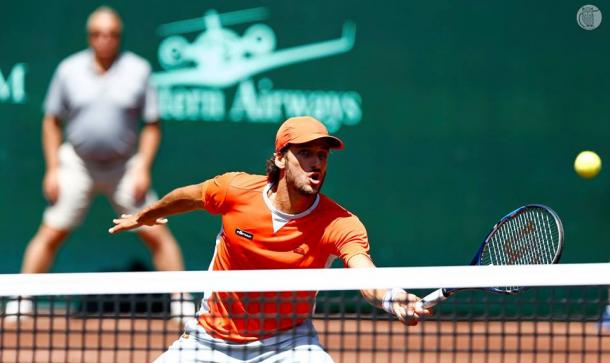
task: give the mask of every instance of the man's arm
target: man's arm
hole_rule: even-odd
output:
[[[61,122],[59,118],[53,115],[47,115],[43,118],[42,135],[42,145],[46,168],[43,183],[43,192],[48,201],[55,204],[59,194],[59,189],[58,174],[59,164],[58,151],[62,141],[62,135]]]
[[[149,226],[168,223],[164,217],[204,208],[202,197],[202,184],[196,184],[175,189],[156,202],[133,215],[123,215],[119,218],[113,220],[115,226],[109,229],[109,233],[114,234],[122,231],[134,229],[145,225]]]
[[[150,123],[146,123],[141,130],[139,140],[139,145],[138,152],[139,162],[135,171],[134,196],[135,200],[142,200],[145,196],[151,184],[151,178],[150,176],[153,162],[159,147],[161,136],[161,131],[159,122],[154,122]]]
[[[420,317],[432,314],[428,309],[420,309],[415,305],[420,298],[401,289],[365,289],[360,291],[362,295],[371,305],[384,310],[394,315],[405,324],[410,325],[416,325]],[[347,264],[349,268],[374,268],[376,267],[369,257],[363,254],[359,254],[349,259]]]

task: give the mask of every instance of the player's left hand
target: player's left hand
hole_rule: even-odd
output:
[[[123,214],[120,218],[113,219],[113,223],[115,223],[115,226],[109,229],[109,233],[112,234],[118,233],[123,231],[132,230],[140,227],[144,225],[152,226],[155,225],[162,225],[167,224],[168,220],[165,218],[158,218],[152,221],[144,221],[136,215]]]
[[[406,325],[413,326],[417,325],[421,317],[428,316],[432,314],[431,310],[424,308],[417,307],[417,302],[421,299],[417,296],[409,293],[405,291],[401,291],[395,298],[392,305],[393,314],[402,322]]]

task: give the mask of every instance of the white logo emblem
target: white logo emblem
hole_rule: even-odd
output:
[[[579,26],[583,29],[588,30],[593,30],[597,28],[601,24],[602,20],[602,14],[600,10],[594,5],[584,5],[578,10],[577,15],[577,22]]]

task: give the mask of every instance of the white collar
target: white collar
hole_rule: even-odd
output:
[[[302,212],[295,214],[291,214],[280,211],[276,208],[274,206],[272,202],[268,196],[268,193],[272,186],[269,182],[265,187],[263,191],[263,198],[266,205],[270,209],[272,216],[274,233],[280,229],[287,223],[291,220],[301,218],[306,216],[313,212],[319,203],[320,197],[317,193],[315,200],[309,208]]]

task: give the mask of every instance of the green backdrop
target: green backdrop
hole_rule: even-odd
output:
[[[275,51],[338,38],[346,21],[356,25],[353,48],[331,56],[293,63],[247,76],[241,82],[252,81],[260,93],[270,89],[303,96],[321,112],[335,106],[337,94],[351,99],[354,118],[344,120],[336,132],[346,143],[346,150],[332,154],[324,192],[358,215],[368,228],[374,258],[379,266],[458,265],[466,263],[489,229],[502,215],[526,203],[544,203],[555,209],[563,220],[567,238],[563,262],[605,262],[610,256],[610,243],[606,234],[610,211],[610,174],[606,169],[594,180],[581,180],[572,170],[573,159],[580,150],[593,149],[604,158],[610,156],[610,74],[608,70],[610,29],[606,23],[593,31],[582,30],[575,16],[583,3],[575,1],[504,2],[442,1],[261,1],[153,2],[137,0],[127,2],[107,1],[122,14],[125,24],[124,47],[149,59],[156,73],[164,70],[159,61],[160,25],[199,17],[214,8],[220,15],[248,9],[263,9],[264,19],[225,26],[242,36],[251,24],[267,24],[276,36]],[[0,273],[18,273],[24,248],[37,229],[45,203],[40,190],[44,167],[40,143],[41,107],[52,72],[64,57],[85,47],[84,19],[99,3],[90,1],[57,1],[52,4],[26,0],[1,5],[0,60],[0,196]],[[163,123],[164,138],[154,169],[154,186],[161,195],[180,185],[198,182],[226,171],[264,172],[264,160],[272,153],[276,119],[234,121],[228,116],[218,121],[166,119]],[[147,251],[132,233],[110,237],[106,232],[114,214],[105,199],[97,198],[81,228],[65,243],[52,270],[56,272],[126,270],[136,260],[151,266]],[[218,218],[201,213],[172,217],[170,225],[184,252],[187,270],[207,269],[220,223]],[[210,90],[225,97],[227,110],[238,95],[238,84],[223,87],[182,87],[188,90]],[[24,99],[19,99],[19,70],[24,71]],[[191,44],[201,30],[181,35]],[[596,2],[601,11],[610,10],[608,1]]]

